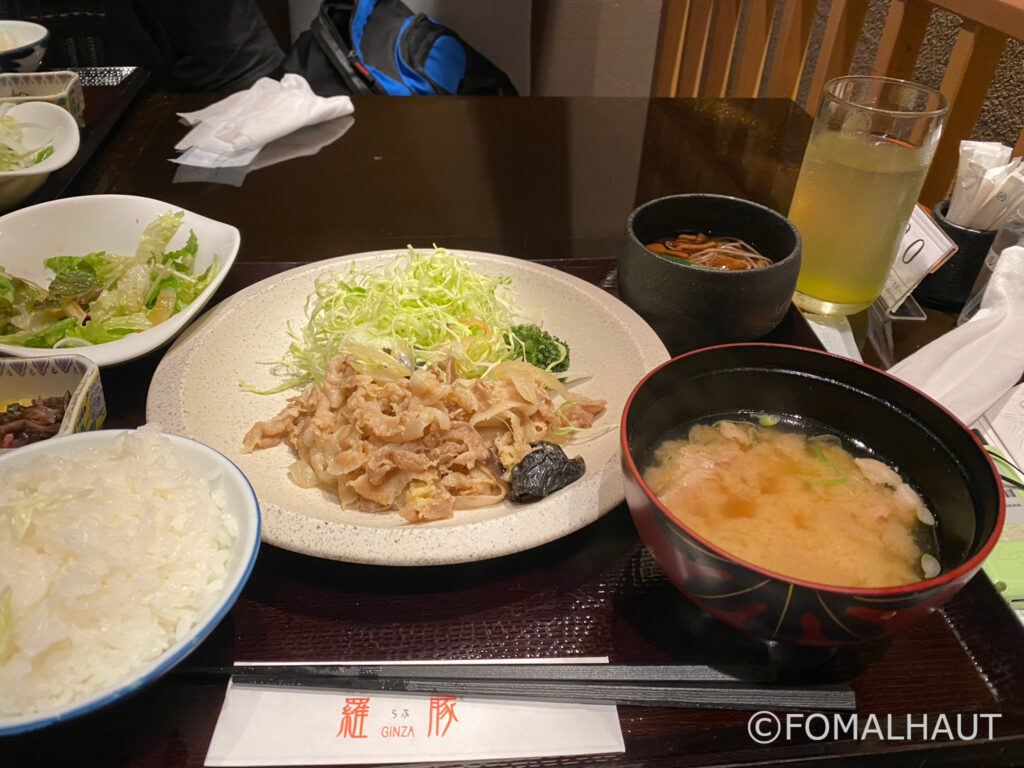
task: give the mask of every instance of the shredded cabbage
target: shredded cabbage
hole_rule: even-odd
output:
[[[509,357],[512,351],[502,332],[518,321],[509,277],[485,275],[474,270],[467,262],[445,249],[436,247],[429,253],[410,248],[379,268],[358,272],[354,266],[345,274],[321,276],[307,302],[305,325],[297,331],[288,328],[293,340],[283,360],[291,378],[271,392],[322,380],[329,363],[343,348],[355,346],[381,350],[401,361],[410,350],[416,366],[451,361],[458,376],[474,379],[485,374],[492,366]],[[244,389],[259,391],[243,383]]]

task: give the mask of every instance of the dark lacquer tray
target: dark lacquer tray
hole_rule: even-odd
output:
[[[815,740],[805,735],[758,745],[747,731],[752,712],[702,709],[619,708],[626,754],[513,761],[514,766],[675,766],[800,764],[943,765],[1014,765],[1024,761],[1024,629],[983,574],[976,578],[945,608],[909,630],[879,642],[827,654],[765,646],[700,613],[673,588],[639,542],[627,510],[622,505],[592,525],[552,544],[495,560],[432,568],[392,568],[325,561],[264,545],[251,578],[232,612],[184,665],[229,664],[237,660],[346,660],[606,656],[617,662],[776,663],[789,680],[804,682],[848,681],[858,693],[859,717],[930,713],[948,717],[993,714],[993,738],[898,741],[875,737]],[[6,740],[2,747],[3,765],[150,766],[202,766],[224,694],[224,684],[170,675],[123,703],[73,723]],[[160,353],[102,372],[113,426],[135,426],[143,420],[146,387]],[[221,297],[295,264],[237,264],[222,289]],[[613,287],[613,263],[604,259],[554,264],[593,282]],[[817,345],[800,316],[794,313],[774,340]]]

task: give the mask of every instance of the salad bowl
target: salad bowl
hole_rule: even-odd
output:
[[[19,143],[28,148],[43,150],[52,146],[52,153],[26,166],[10,170],[4,170],[4,165],[0,164],[0,213],[10,210],[23,202],[43,184],[51,173],[64,167],[73,159],[78,151],[80,142],[79,129],[74,117],[66,110],[54,104],[43,102],[24,102],[12,106],[5,111],[0,108],[0,148],[4,147],[3,139],[10,129],[3,122],[3,117],[12,118],[19,132]]]
[[[232,266],[240,245],[240,232],[234,227],[150,198],[121,195],[91,195],[42,203],[0,216],[0,267],[8,277],[18,277],[40,286],[47,286],[56,273],[51,268],[54,257],[100,255],[99,270],[103,271],[103,259],[129,259],[143,250],[140,239],[148,227],[170,211],[182,218],[171,238],[161,245],[165,258],[191,250],[191,255],[180,261],[182,282],[191,284],[194,296],[185,288],[167,287],[168,296],[176,311],[151,326],[113,339],[90,343],[88,338],[65,338],[56,342],[56,349],[87,357],[101,367],[122,363],[155,351],[174,339],[211,299]],[[0,328],[0,355],[33,358],[54,355],[55,348],[28,345],[10,340],[11,329]],[[83,320],[83,326],[99,319],[90,308]],[[170,283],[153,284],[152,295]],[[194,232],[194,244],[189,243]]]

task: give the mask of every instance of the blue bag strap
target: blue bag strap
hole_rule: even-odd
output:
[[[390,95],[411,95],[414,91],[404,81],[403,74],[394,58],[393,51],[401,29],[413,12],[399,0],[357,0],[351,17],[350,34],[354,48],[362,65],[371,73],[386,93]]]
[[[420,23],[420,19],[427,20],[426,16],[422,14],[417,14],[407,19],[403,24],[395,41],[393,49],[393,55],[404,80],[408,85],[412,93],[420,95],[434,95],[442,92],[426,77],[412,67],[403,55],[402,49],[405,36],[410,28]]]

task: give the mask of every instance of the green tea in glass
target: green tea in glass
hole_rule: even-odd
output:
[[[825,315],[851,315],[868,307],[881,292],[938,143],[949,102],[942,94],[930,88],[901,80],[869,76],[845,76],[826,82],[788,214],[803,239],[803,256],[794,302],[802,310]]]

